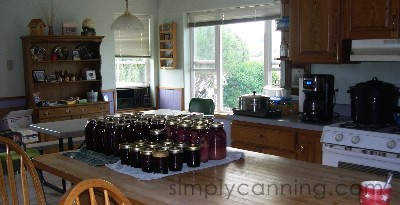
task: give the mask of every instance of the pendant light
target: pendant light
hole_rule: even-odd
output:
[[[128,0],[124,0],[126,1],[126,11],[113,22],[111,26],[111,30],[116,31],[120,30],[131,31],[140,31],[144,29],[144,25],[142,23],[136,16],[132,15],[130,11],[128,9]]]

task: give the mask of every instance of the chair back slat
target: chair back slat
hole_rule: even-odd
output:
[[[89,188],[89,192],[91,205],[97,205],[97,202],[95,197],[94,190],[93,188]]]
[[[10,148],[7,143],[6,148],[6,160],[8,177],[10,190],[12,202],[12,204],[16,204],[15,205],[19,204],[18,199],[18,193],[16,187],[16,183],[14,174],[14,170],[11,156],[11,152]]]
[[[106,190],[104,190],[104,201],[105,205],[110,205],[110,200],[108,195],[108,191]]]
[[[3,177],[0,177],[0,185],[1,189],[0,189],[2,200],[2,204],[7,205],[8,205],[8,195],[6,189],[4,189],[2,188],[7,186],[6,185]],[[0,172],[3,173],[4,173],[3,170],[4,172],[3,168],[3,164],[1,160],[0,161]]]
[[[29,197],[29,191],[28,186],[27,175],[24,161],[23,160],[21,156],[20,159],[20,174],[22,189],[24,205],[28,205],[30,204]]]

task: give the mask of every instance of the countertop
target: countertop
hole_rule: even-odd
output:
[[[317,131],[321,131],[323,130],[323,126],[331,124],[333,124],[351,120],[351,117],[347,116],[339,116],[335,118],[334,117],[331,121],[318,123],[307,122],[303,122],[299,119],[297,115],[286,116],[276,117],[266,118],[256,117],[252,117],[234,114],[232,115],[228,115],[227,114],[226,119],[231,120],[235,120],[249,122],[264,124],[279,126],[294,128],[309,130]]]
[[[74,183],[90,178],[102,178],[114,184],[135,204],[259,204],[319,204],[323,205],[330,204],[359,204],[359,189],[358,184],[363,181],[376,180],[384,181],[386,177],[311,163],[237,149],[229,148],[229,150],[243,152],[246,157],[228,164],[166,177],[160,179],[148,181],[142,181],[130,176],[116,172],[104,166],[93,167],[76,160],[67,157],[59,153],[40,155],[32,159],[35,167],[63,178]],[[400,179],[394,178],[392,182],[391,204],[400,204]]]

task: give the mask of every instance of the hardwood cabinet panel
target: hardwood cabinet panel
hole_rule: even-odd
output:
[[[342,0],[341,2],[343,7],[342,10],[344,39],[364,39],[395,38],[399,36],[399,22],[398,17],[400,8],[398,0]]]
[[[233,146],[231,147],[247,150],[261,153],[262,151],[262,147],[249,143],[237,141],[232,141],[231,145]]]
[[[296,159],[296,154],[295,152],[291,152],[286,150],[281,150],[273,149],[263,148],[262,151],[262,153],[267,154],[278,156],[284,157],[292,159]]]
[[[37,111],[39,120],[40,119],[51,118],[56,118],[65,116],[78,115],[79,113],[76,107],[71,106],[67,106],[67,107],[56,108],[52,108],[40,109]]]
[[[316,135],[318,134],[301,134],[301,132],[298,136],[298,157],[297,159],[310,162],[322,164],[322,145],[320,141],[321,135],[322,134]]]

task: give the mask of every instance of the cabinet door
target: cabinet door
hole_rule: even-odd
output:
[[[240,149],[248,150],[250,151],[257,152],[261,153],[263,149],[262,148],[262,147],[249,143],[238,141],[234,141],[230,144],[232,144],[232,147]]]
[[[334,63],[341,62],[342,60],[341,42],[339,40],[339,36],[340,32],[339,27],[339,15],[340,1],[320,0],[296,0],[294,1],[290,1],[290,30],[291,34],[290,59],[295,63]]]
[[[321,164],[322,162],[322,146],[320,142],[321,134],[322,133],[299,133],[298,138],[298,145],[297,149],[298,153],[297,159],[304,161]]]
[[[344,25],[343,29],[344,33],[344,38],[351,39],[360,39],[393,38],[399,36],[398,30],[399,24],[398,17],[399,7],[398,0],[342,0],[343,7],[342,12]]]
[[[286,150],[281,150],[273,149],[263,148],[262,151],[262,153],[267,154],[278,156],[279,156],[292,159],[296,159],[296,155],[295,152],[293,152]]]

